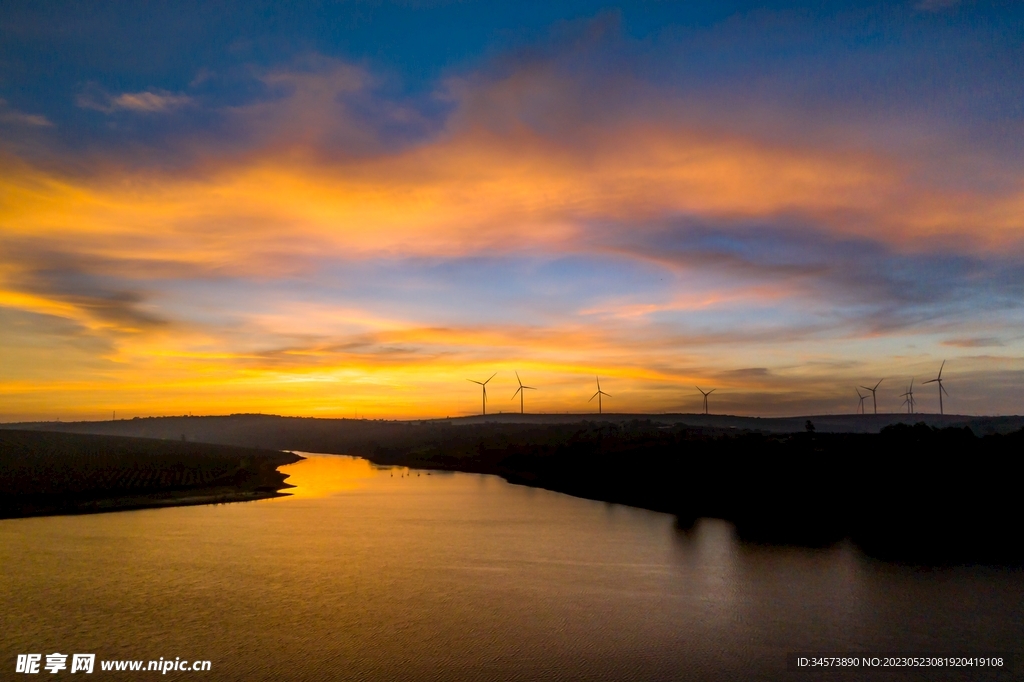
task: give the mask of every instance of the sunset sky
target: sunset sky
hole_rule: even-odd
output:
[[[529,386],[527,412],[586,412],[599,374],[608,412],[698,412],[703,402],[694,385],[715,389],[711,411],[762,416],[854,412],[857,386],[881,383],[879,411],[897,411],[912,376],[920,412],[939,411],[932,379],[945,359],[946,413],[1020,414],[1024,403],[1024,3],[941,0],[845,3],[645,2],[401,2],[221,3],[55,2],[10,0],[0,4],[0,421],[254,412],[331,417],[445,417],[480,411],[479,381],[491,375],[489,412],[517,410],[515,370]]]

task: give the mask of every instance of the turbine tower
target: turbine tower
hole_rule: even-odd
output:
[[[496,371],[492,376],[485,381],[481,382],[473,380],[467,380],[482,386],[482,414],[486,416],[486,403],[487,399],[486,386],[489,381],[496,375]]]
[[[519,387],[516,392],[512,397],[513,400],[518,393],[521,401],[521,414],[524,414],[524,400],[525,390],[538,390],[534,387],[526,386],[522,384],[521,380],[516,371],[516,377],[519,384]]]
[[[940,368],[937,378],[935,379],[924,382],[925,384],[930,383],[937,383],[939,389],[940,411],[940,415],[944,414],[943,407],[943,403],[942,396],[944,392],[948,397],[948,392],[946,392],[942,383],[941,375],[945,360],[944,359]]]
[[[877,414],[877,408],[876,391],[878,387],[884,380],[884,378],[879,380],[874,387],[870,387],[860,386],[860,388],[864,388],[865,390],[870,391],[872,395],[873,403],[874,414],[878,415]]]
[[[902,395],[905,399],[903,404],[907,405],[908,414],[914,414],[915,401],[916,402],[913,396],[913,384],[914,380],[913,377],[907,391]]]
[[[703,404],[704,414],[707,415],[708,413],[708,396],[712,393],[718,389],[712,389],[706,392],[698,386],[695,387],[698,389],[703,396]]]
[[[859,398],[858,413],[863,415],[865,412],[864,402],[867,396],[868,395],[861,395],[858,388],[856,391]]]
[[[596,377],[597,383],[597,391],[591,398],[588,402],[590,402],[596,397],[599,401],[599,414],[602,414],[603,411],[602,406],[602,402],[601,398],[606,395],[610,397],[610,395],[602,391],[600,386],[599,377]]]

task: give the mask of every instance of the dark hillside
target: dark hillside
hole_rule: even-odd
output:
[[[0,430],[0,517],[83,512],[172,504],[186,499],[197,504],[202,497],[216,498],[208,501],[226,501],[230,498],[253,499],[274,495],[287,485],[276,467],[301,459],[289,453],[214,445],[145,439],[29,431]]]

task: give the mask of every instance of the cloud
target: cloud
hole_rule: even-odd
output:
[[[0,98],[0,123],[5,123],[36,127],[52,127],[53,123],[45,116],[38,114],[26,114],[10,107],[6,100]]]
[[[877,239],[855,238],[832,233],[827,227],[784,217],[776,220],[738,221],[708,221],[680,220],[662,224],[661,229],[629,230],[620,225],[608,228],[603,237],[612,253],[650,260],[710,287],[710,293],[694,293],[690,300],[704,300],[717,306],[730,302],[769,308],[796,302],[822,325],[888,334],[901,329],[924,328],[960,317],[1017,310],[1024,295],[1024,268],[1020,267],[1019,248],[1002,253],[950,253],[943,249],[909,249]],[[667,306],[652,306],[648,300],[649,311],[665,310]]]
[[[1024,171],[922,119],[916,136],[901,137],[891,120],[845,118],[815,99],[814,116],[800,111],[808,100],[794,100],[792,118],[756,88],[740,97],[697,82],[662,84],[638,77],[634,65],[581,39],[568,50],[514,56],[446,81],[428,95],[403,95],[366,67],[314,56],[250,74],[256,94],[229,105],[194,107],[188,117],[150,116],[146,125],[171,131],[152,143],[184,150],[177,164],[147,164],[118,146],[60,165],[5,159],[0,165],[0,306],[71,321],[106,341],[104,354],[126,369],[119,379],[140,384],[136,396],[181,389],[184,402],[198,394],[181,376],[241,408],[292,390],[291,406],[337,405],[337,386],[376,386],[360,395],[398,413],[457,412],[463,373],[527,368],[552,379],[550,409],[567,409],[580,376],[613,376],[635,409],[663,407],[684,387],[710,379],[733,392],[722,402],[754,411],[806,409],[808,405],[856,406],[833,385],[929,366],[937,357],[1006,337],[1024,315]],[[196,104],[191,95],[154,89],[114,96],[88,89],[79,105],[101,111],[168,112]],[[416,392],[440,386],[437,401]],[[1007,356],[1021,345],[1008,339]]]
[[[119,333],[136,333],[167,325],[167,320],[157,312],[146,309],[146,299],[143,293],[122,287],[112,287],[96,281],[93,277],[62,271],[31,272],[31,281],[20,281],[20,289],[45,301],[68,306],[72,318],[78,317],[90,327],[99,327]]]
[[[590,46],[584,41],[568,57],[558,54],[508,64],[504,71],[487,70],[447,82],[437,94],[453,112],[440,124],[413,102],[388,96],[367,69],[312,55],[301,63],[268,70],[257,77],[267,91],[257,101],[221,109],[223,140],[200,134],[176,146],[195,148],[196,162],[186,170],[119,168],[112,158],[107,172],[68,193],[85,192],[94,198],[84,219],[112,225],[158,221],[164,228],[154,238],[187,257],[220,254],[240,268],[229,247],[273,252],[272,240],[284,241],[285,260],[294,249],[352,254],[463,255],[497,249],[588,250],[605,246],[604,223],[623,234],[644,234],[653,242],[665,221],[681,217],[715,227],[754,222],[795,222],[840,240],[886,243],[896,250],[957,249],[972,253],[1016,248],[1024,239],[1024,174],[1003,174],[994,188],[976,189],[977,174],[965,171],[951,180],[929,181],[932,163],[901,147],[888,150],[843,143],[844,131],[835,131],[827,144],[806,144],[761,130],[715,125],[695,108],[716,106],[714,100],[650,86],[627,72],[586,72]],[[152,112],[178,96],[149,92],[106,97],[99,106],[108,111],[124,102]],[[251,247],[231,243],[231,234],[244,224]],[[120,194],[131,177],[131,200]],[[811,123],[807,136],[822,135]],[[778,268],[808,267],[790,263]]]
[[[762,383],[772,378],[772,372],[767,368],[759,367],[753,368],[744,368],[726,371],[720,373],[721,377],[728,380],[742,380],[748,382],[753,382]]]
[[[944,345],[959,348],[1001,347],[1005,345],[1001,340],[995,337],[975,337],[971,338],[962,338],[950,339],[942,342]]]
[[[652,357],[669,357],[672,343],[705,353],[716,345],[740,348],[936,328],[958,316],[1021,307],[1024,273],[1015,263],[1024,237],[1024,183],[1007,183],[993,191],[965,187],[953,193],[920,177],[914,155],[807,145],[707,125],[687,115],[687,101],[628,83],[593,91],[544,62],[445,86],[454,113],[437,129],[406,102],[380,102],[374,77],[361,67],[315,59],[296,67],[274,69],[259,76],[269,95],[221,113],[245,144],[224,155],[215,142],[192,168],[136,168],[105,159],[87,176],[22,165],[0,175],[5,244],[31,244],[41,259],[9,284],[28,306],[74,309],[76,318],[127,330],[153,330],[194,313],[197,303],[182,304],[174,316],[156,306],[154,292],[168,290],[167,280],[279,282],[299,278],[322,283],[326,264],[426,259],[441,263],[481,257],[602,259],[664,269],[696,289],[660,291],[643,287],[561,302],[561,309],[582,318],[572,335],[554,320],[553,345],[580,343],[588,355],[621,358],[625,348],[641,348]],[[377,348],[427,351],[476,357],[484,346],[524,347],[503,334],[459,333],[440,341],[429,320],[404,318],[398,326],[412,330],[407,338],[382,340]],[[294,367],[315,357],[276,333],[285,328],[307,328],[331,310],[287,317],[262,331],[275,340],[265,362]],[[412,121],[431,133],[395,148],[381,142],[380,122]],[[448,291],[452,305],[465,307],[477,285]],[[459,324],[459,314],[438,304],[429,313]],[[327,358],[337,345],[333,331],[317,342]],[[219,302],[222,319],[234,318],[232,301]],[[521,309],[541,310],[533,292]],[[75,254],[74,262],[63,265],[54,253]],[[623,326],[619,335],[603,332],[610,325]]]
[[[63,319],[86,328],[118,334],[143,332],[166,326],[169,320],[147,304],[145,292],[135,281],[116,275],[112,268],[104,268],[102,261],[44,244],[3,240],[5,249],[13,258],[2,263],[0,271],[0,305],[7,305],[34,313]],[[150,270],[147,279],[155,273]]]
[[[194,103],[194,99],[187,95],[159,90],[148,90],[131,93],[127,92],[116,95],[111,95],[93,86],[76,98],[76,103],[79,107],[96,110],[106,113],[113,113],[117,111],[130,111],[140,113],[166,113]]]
[[[177,95],[169,93],[162,93],[147,91],[135,93],[124,93],[111,99],[111,106],[116,109],[123,109],[144,112],[163,112],[183,106],[192,102],[192,98],[184,95]]]
[[[255,148],[267,153],[306,157],[309,161],[330,166],[354,159],[372,159],[421,142],[441,129],[444,120],[436,114],[447,107],[429,94],[414,96],[403,95],[388,77],[369,72],[365,67],[315,54],[306,54],[288,64],[242,76],[259,95],[248,101],[219,108],[221,138],[213,142],[220,154],[227,148],[231,154],[251,155]]]

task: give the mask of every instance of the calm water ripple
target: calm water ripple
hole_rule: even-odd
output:
[[[784,680],[859,679],[855,676],[787,673],[784,655],[792,651],[1016,652],[1022,664],[1024,577],[1019,570],[991,568],[916,569],[867,560],[849,545],[823,550],[747,546],[736,542],[729,524],[707,520],[684,532],[666,515],[510,485],[495,477],[379,469],[356,457],[313,456],[285,469],[298,487],[292,497],[251,503],[0,521],[0,679],[14,679],[16,653],[96,652],[98,659],[210,659],[211,673],[169,673],[161,679],[250,680]],[[960,673],[900,673],[890,679],[969,679]]]

